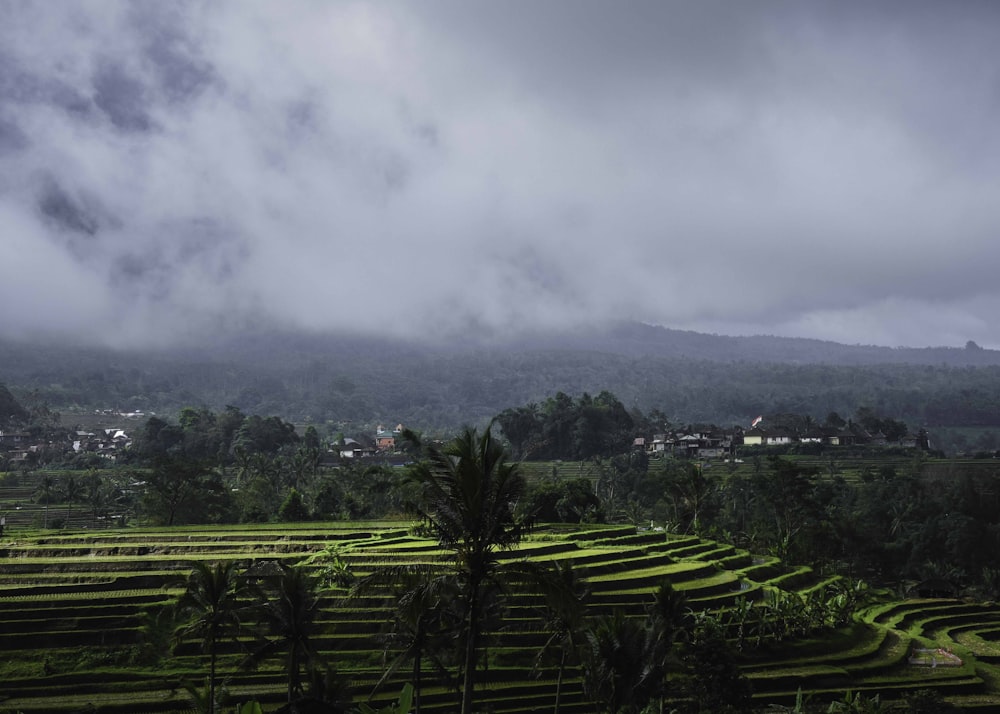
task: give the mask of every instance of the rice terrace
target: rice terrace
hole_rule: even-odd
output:
[[[204,682],[207,658],[192,634],[170,651],[157,620],[183,593],[185,578],[195,563],[234,563],[241,573],[281,566],[303,569],[323,582],[311,643],[349,684],[351,697],[374,708],[390,707],[411,677],[404,664],[368,699],[387,666],[406,646],[386,636],[399,612],[391,584],[359,595],[351,587],[374,571],[393,566],[445,566],[451,554],[408,522],[378,522],[109,529],[97,531],[7,532],[1,545],[0,712],[181,712],[195,709],[184,685]],[[637,622],[647,617],[657,588],[665,579],[684,597],[691,617],[711,622],[731,645],[739,670],[752,685],[753,706],[772,711],[806,711],[803,703],[878,696],[883,703],[934,690],[939,701],[969,710],[996,711],[1000,708],[1000,612],[994,607],[947,598],[902,599],[862,592],[867,603],[853,614],[852,583],[706,539],[626,526],[539,525],[500,557],[507,563],[571,566],[587,586],[587,617],[620,615]],[[522,584],[510,592],[504,616],[488,622],[482,643],[484,664],[475,701],[480,710],[509,713],[547,711],[555,705],[559,661],[554,647],[540,657],[554,634],[543,593]],[[256,701],[268,711],[284,703],[285,673],[280,658],[264,661],[254,671],[239,668],[245,647],[234,639],[219,643],[217,668],[233,712],[241,702]],[[560,712],[593,712],[578,661],[570,661],[560,685]],[[427,712],[455,711],[455,693],[430,667],[424,671],[420,707]]]
[[[315,714],[494,713],[695,714],[753,712],[1000,712],[1000,570],[996,562],[1000,500],[995,453],[951,457],[930,448],[926,432],[860,407],[848,421],[832,411],[821,425],[804,415],[769,415],[770,428],[672,425],[659,413],[629,410],[609,392],[507,409],[481,430],[469,425],[453,436],[426,436],[403,427],[375,430],[374,444],[269,417],[185,407],[174,423],[152,415],[134,429],[93,429],[98,450],[77,449],[89,432],[63,429],[42,405],[19,435],[39,440],[36,448],[7,451],[0,490],[0,713],[161,712]]]
[[[0,714],[1000,714],[1000,131],[1000,1],[674,0],[495,2],[0,0],[0,652]]]

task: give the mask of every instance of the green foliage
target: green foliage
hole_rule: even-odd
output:
[[[600,522],[604,518],[600,502],[595,493],[590,479],[581,477],[562,480],[546,479],[529,486],[521,511],[537,522],[563,522],[567,523]]]
[[[811,696],[804,693],[800,686],[797,690],[794,706],[788,707],[777,704],[770,704],[765,711],[769,714],[806,714],[809,710],[807,709]]]
[[[186,681],[182,683],[182,687],[185,691],[191,709],[198,714],[212,714],[223,711],[225,706],[230,700],[228,690],[224,685],[217,686],[207,677],[201,687]]]
[[[859,405],[877,405],[886,416],[910,424],[1000,426],[1000,371],[994,350],[947,349],[896,350],[768,338],[729,338],[630,325],[609,333],[560,344],[558,338],[539,346],[495,345],[489,351],[457,347],[444,358],[426,359],[427,346],[281,335],[250,338],[222,350],[205,346],[200,354],[119,352],[3,341],[5,382],[19,396],[34,390],[59,410],[78,405],[98,409],[114,403],[170,415],[190,405],[192,398],[218,411],[231,404],[249,414],[277,414],[286,420],[324,422],[363,424],[386,418],[448,432],[464,423],[481,423],[513,405],[540,403],[559,392],[610,391],[623,403],[650,413],[650,423],[655,409],[667,420],[739,423],[760,413],[799,411],[821,421],[831,411],[851,416]]]
[[[719,482],[698,464],[683,462],[673,469],[668,478],[667,485],[667,496],[673,505],[673,522],[677,524],[677,530],[682,533],[700,533],[704,531],[704,525],[711,520],[712,513],[719,507],[718,496]]]
[[[659,691],[663,673],[655,669],[656,664],[649,648],[649,639],[642,622],[634,618],[628,618],[619,610],[610,615],[599,617],[587,634],[589,645],[585,658],[584,671],[585,692],[592,701],[600,703],[607,714],[632,713],[640,711]]]
[[[687,642],[682,645],[680,657],[684,672],[676,679],[676,686],[685,702],[680,711],[695,713],[716,714],[744,712],[749,710],[751,701],[751,686],[740,670],[731,644],[727,639],[720,623],[714,616],[704,614],[696,618]]]
[[[280,520],[284,522],[293,522],[309,520],[309,513],[307,508],[304,503],[302,496],[295,488],[291,488],[286,497],[279,508],[278,515]]]
[[[195,562],[186,584],[186,589],[176,604],[176,610],[183,623],[177,630],[175,636],[178,642],[185,637],[195,637],[201,639],[202,651],[209,656],[209,670],[206,689],[207,699],[198,696],[198,690],[190,689],[196,701],[206,704],[209,714],[215,712],[220,704],[216,691],[217,680],[216,669],[219,644],[226,639],[236,639],[246,627],[246,620],[251,609],[246,600],[249,588],[247,581],[239,576],[235,561],[211,565],[201,562]]]
[[[379,709],[376,709],[368,703],[361,703],[357,711],[361,714],[410,714],[414,693],[414,686],[410,683],[403,684],[403,686],[397,701]]]
[[[0,383],[0,415],[3,415],[4,423],[6,427],[23,425],[30,419],[30,412],[17,400],[4,383]]]
[[[530,404],[524,407],[507,409],[497,416],[496,420],[511,445],[514,455],[520,458],[530,457],[534,459],[585,459],[597,456],[608,457],[626,450],[631,443],[635,423],[632,416],[612,393],[603,390],[596,398],[584,393],[576,401],[562,392],[558,392],[541,405]]]
[[[848,690],[842,700],[831,702],[827,710],[827,714],[881,714],[891,711],[889,705],[883,703],[879,694],[868,696],[860,692],[856,693]]]
[[[419,516],[427,522],[442,546],[454,554],[456,575],[461,586],[461,606],[465,619],[463,636],[465,651],[462,661],[463,676],[461,710],[463,714],[471,714],[481,632],[495,586],[496,577],[502,570],[497,557],[498,551],[513,548],[526,531],[527,522],[515,512],[516,503],[524,496],[525,483],[516,465],[508,462],[505,450],[494,438],[489,427],[480,436],[475,429],[467,428],[463,433],[442,447],[425,444],[412,432],[406,432],[405,437],[420,448],[424,458],[410,468],[409,477],[422,489],[416,508]]]
[[[325,659],[317,648],[314,637],[318,634],[317,618],[319,610],[318,580],[302,567],[281,567],[279,576],[264,583],[260,592],[260,603],[257,611],[262,620],[264,639],[247,658],[247,666],[255,666],[274,656],[283,655],[287,679],[287,700],[289,704],[306,695],[305,683],[309,682],[323,689],[328,683],[325,673],[327,669]]]
[[[346,561],[342,557],[343,552],[348,549],[336,544],[331,544],[307,559],[307,563],[319,566],[319,580],[322,587],[333,587],[348,588],[354,583],[355,577]]]
[[[188,459],[181,456],[164,456],[159,458],[155,467],[145,476],[145,488],[142,499],[143,512],[154,522],[169,525],[188,523],[211,523],[228,522],[234,519],[234,512],[230,490],[226,486],[220,474],[205,463]]]
[[[265,418],[255,415],[245,419],[236,433],[233,446],[238,446],[250,452],[260,452],[273,454],[279,451],[283,446],[295,444],[299,441],[294,425],[274,416]]]
[[[911,714],[952,714],[960,711],[959,708],[947,702],[940,693],[932,689],[922,689],[905,693],[903,699],[905,710]]]
[[[140,619],[140,638],[136,660],[136,664],[147,666],[154,666],[159,664],[168,654],[174,641],[174,636],[178,626],[178,608],[174,605],[166,605],[156,604],[143,609]]]
[[[712,595],[715,579],[710,563],[684,562],[666,566],[652,566],[663,558],[662,546],[672,546],[668,553],[688,552],[687,558],[695,558],[696,549],[714,545],[696,538],[658,537],[651,533],[635,533],[633,528],[620,527],[591,529],[552,527],[543,535],[531,535],[519,557],[502,559],[541,564],[554,560],[558,572],[547,590],[523,576],[520,580],[506,578],[504,585],[517,596],[517,617],[495,619],[494,612],[487,612],[485,632],[493,631],[505,648],[493,650],[489,660],[500,697],[510,681],[508,666],[523,672],[538,652],[525,649],[529,636],[539,650],[551,634],[550,644],[538,660],[542,682],[528,684],[521,679],[515,687],[537,687],[540,693],[523,702],[522,708],[551,711],[553,691],[564,656],[567,669],[566,699],[578,701],[580,682],[577,642],[590,644],[585,631],[598,627],[599,621],[586,622],[586,611],[595,612],[588,600],[587,586],[600,594],[596,601],[598,608],[621,602],[639,634],[631,639],[623,629],[621,641],[638,643],[644,668],[648,668],[639,684],[632,688],[637,701],[617,704],[620,712],[647,706],[652,713],[661,709],[657,699],[664,698],[663,710],[724,711],[741,706],[738,697],[746,684],[734,679],[731,648],[741,641],[740,662],[767,699],[767,691],[782,696],[800,680],[805,692],[824,690],[816,694],[809,710],[814,714],[829,711],[879,711],[870,707],[875,701],[870,688],[879,687],[896,699],[934,682],[934,686],[957,685],[946,695],[964,703],[985,701],[995,695],[991,683],[994,666],[989,659],[974,659],[962,651],[966,664],[953,672],[936,670],[933,680],[906,668],[905,660],[911,644],[907,637],[952,638],[965,647],[964,637],[980,635],[989,639],[996,630],[996,609],[959,602],[931,602],[915,600],[889,608],[872,609],[867,619],[878,625],[855,624],[831,634],[830,630],[842,605],[830,602],[849,595],[848,588],[861,593],[853,598],[862,602],[868,594],[855,580],[840,587],[813,588],[757,602],[752,599],[758,591],[750,592],[740,601],[729,591],[717,598]],[[8,595],[8,615],[3,622],[15,630],[5,636],[4,643],[12,647],[11,654],[26,664],[3,666],[3,678],[20,693],[29,685],[19,679],[37,679],[47,675],[59,675],[59,682],[101,681],[101,686],[123,686],[127,678],[137,695],[143,686],[157,687],[176,684],[182,676],[200,683],[205,673],[191,669],[201,665],[202,660],[190,656],[196,632],[187,639],[183,656],[175,663],[146,658],[170,628],[163,590],[156,588],[129,594],[113,592],[102,586],[97,597],[88,586],[73,594],[64,586],[58,593],[43,585],[30,594],[20,589]],[[447,647],[444,664],[455,675],[457,668],[454,645],[463,641],[452,627],[463,615],[459,593],[461,582],[448,567],[450,560],[446,558],[425,570],[443,577],[454,590],[444,589],[427,597],[417,594],[410,597],[411,583],[399,578],[383,582],[380,589],[365,594],[364,602],[349,610],[343,608],[338,598],[323,594],[327,615],[319,618],[322,654],[344,658],[348,672],[357,667],[363,682],[371,682],[382,672],[390,673],[386,682],[413,682],[415,704],[421,676],[411,677],[406,665],[421,661],[425,669],[434,660],[427,642],[436,638]],[[369,535],[376,524],[353,524],[337,527],[328,524],[319,528],[265,526],[263,535],[258,528],[228,529],[224,532],[216,529],[147,530],[94,537],[94,533],[34,536],[30,551],[23,542],[6,544],[14,558],[23,558],[25,563],[43,559],[36,577],[45,582],[55,581],[50,572],[56,566],[67,571],[65,578],[97,573],[88,566],[114,551],[113,559],[120,559],[133,548],[154,549],[166,543],[175,551],[187,546],[198,552],[209,546],[227,560],[243,560],[249,543],[258,546],[282,534],[294,540],[299,536],[314,537],[325,532],[329,541],[351,548],[351,561],[363,568],[387,561],[412,565],[415,554],[422,562],[433,544],[408,540],[400,524],[382,525],[380,532],[393,537],[374,538]],[[108,640],[120,643],[115,647],[74,650],[58,645],[48,632],[58,633],[59,639],[94,637],[85,621],[97,612],[56,625],[57,629],[31,630],[48,626],[50,605],[64,612],[75,609],[94,611],[105,607],[104,601],[116,601],[107,615],[130,612],[121,618],[150,630],[149,636],[137,629],[108,634]],[[313,666],[305,665],[305,674],[292,700],[302,712],[309,702],[327,701],[337,682],[318,683],[328,680],[332,673],[319,662]],[[648,599],[654,580],[648,572],[669,567],[675,587],[658,589],[656,599],[649,601],[643,618],[642,599]],[[46,651],[49,661],[43,665],[26,646],[22,650],[17,633],[22,631],[32,640],[52,639],[53,645]],[[389,598],[391,590],[385,587],[386,582],[398,582],[407,596],[392,607],[377,606],[375,598]],[[225,679],[238,656],[231,644],[220,661],[218,682]],[[451,689],[445,680],[434,681],[433,708],[440,708]],[[867,691],[838,694],[831,710],[828,680],[843,688],[865,686]],[[148,575],[154,572],[147,564],[153,559],[165,565],[176,552],[169,556],[162,554],[142,556],[142,566],[133,568]],[[681,595],[689,592],[700,607],[710,607],[709,612],[692,613]],[[567,565],[575,561],[605,572],[591,577],[583,569],[578,573]],[[977,639],[974,655],[995,650],[995,643]],[[157,606],[148,609],[149,618],[137,619],[148,597],[156,598]],[[983,676],[983,684],[976,684],[975,700],[967,695],[974,673]],[[288,660],[282,656],[259,681],[273,681],[273,672]],[[346,623],[351,632],[323,629],[323,622]],[[947,711],[939,697],[937,702],[925,702],[924,711]],[[242,623],[249,628],[258,623],[257,612],[248,612]],[[277,584],[268,588],[267,600],[272,601],[278,597]],[[363,632],[374,639],[361,645],[354,636]],[[758,582],[775,574],[763,568],[756,575]],[[248,628],[241,639],[244,644],[255,641]],[[319,558],[310,561],[305,571],[315,571]],[[776,562],[768,565],[776,571],[788,567]],[[392,623],[376,635],[380,621]],[[431,619],[440,615],[450,620],[439,624]],[[272,653],[286,655],[287,649],[277,646]],[[385,662],[380,666],[379,650],[385,648]],[[424,638],[417,649],[414,644],[429,632],[436,637]],[[708,550],[700,552],[707,560],[715,559]],[[60,554],[38,558],[54,548]],[[499,621],[509,629],[494,631]],[[340,711],[331,705],[318,711]],[[637,551],[648,546],[649,550],[643,557]],[[95,685],[95,696],[105,696],[106,688],[98,694]],[[442,554],[432,548],[434,559]],[[79,569],[82,562],[89,567],[86,571]],[[614,647],[605,650],[617,656]],[[746,628],[742,635],[738,634],[739,627]],[[398,661],[402,669],[392,669]],[[618,661],[631,661],[622,655]],[[895,627],[891,633],[882,628]],[[80,559],[79,553],[91,555]],[[156,667],[152,673],[145,668]]]

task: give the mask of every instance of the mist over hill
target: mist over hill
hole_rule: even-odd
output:
[[[637,356],[674,357],[715,361],[758,362],[790,364],[861,365],[896,364],[968,366],[1000,365],[1000,351],[980,348],[972,342],[963,347],[886,347],[871,345],[847,345],[824,340],[757,335],[751,336],[730,336],[671,329],[634,322],[622,322],[605,329],[583,333],[523,338],[507,343],[508,347],[574,349]]]
[[[542,401],[560,391],[573,395],[610,390],[632,409],[659,409],[676,422],[742,423],[761,413],[791,412],[822,417],[834,410],[848,417],[861,405],[914,425],[1000,426],[1000,351],[966,347],[889,348],[767,336],[735,337],[674,330],[635,323],[619,323],[585,332],[516,335],[472,334],[459,341],[433,343],[361,336],[272,331],[221,337],[214,342],[156,351],[126,351],[61,344],[0,341],[0,380],[18,394],[35,390],[70,423],[74,414],[101,408],[154,411],[168,415],[188,404],[220,409],[231,404],[249,413],[274,414],[293,420],[351,426],[400,421],[428,430],[448,430],[465,423],[482,423],[508,407]]]

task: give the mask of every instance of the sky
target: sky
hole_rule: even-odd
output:
[[[850,2],[693,0],[673,1],[338,2],[233,0],[170,2],[0,0],[0,337],[54,336],[120,346],[153,346],[266,327],[439,338],[464,334],[507,336],[523,329],[551,331],[625,320],[728,335],[766,334],[893,346],[1000,346],[1000,3],[987,0]]]

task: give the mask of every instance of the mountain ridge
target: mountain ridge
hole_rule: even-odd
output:
[[[368,336],[264,331],[166,350],[124,350],[0,339],[0,381],[16,393],[32,392],[66,416],[95,409],[144,410],[168,415],[188,405],[220,410],[231,404],[247,413],[279,416],[301,423],[369,424],[389,421],[445,431],[467,424],[483,424],[507,408],[542,402],[560,391],[570,395],[611,391],[626,405],[646,412],[655,408],[679,422],[743,423],[759,414],[789,412],[823,418],[832,410],[848,416],[863,405],[912,425],[1000,426],[1000,352],[976,348],[897,348],[854,346],[799,338],[718,336],[632,323],[623,323],[575,333],[519,335],[507,338],[471,334],[460,342],[406,341]]]
[[[508,337],[471,333],[458,338],[437,341],[375,336],[359,332],[312,332],[275,329],[231,335],[169,348],[118,348],[60,342],[56,340],[22,340],[0,337],[0,357],[15,361],[39,349],[75,354],[118,356],[128,355],[150,359],[265,362],[288,353],[327,355],[400,355],[423,356],[466,353],[481,350],[512,352],[545,350],[603,352],[628,356],[676,357],[719,362],[755,362],[785,364],[869,365],[882,364],[924,364],[956,366],[1000,365],[1000,350],[984,349],[970,341],[965,347],[930,346],[924,347],[893,347],[857,344],[853,345],[811,338],[764,335],[724,335],[684,330],[638,322],[624,321],[587,329],[514,334]]]

